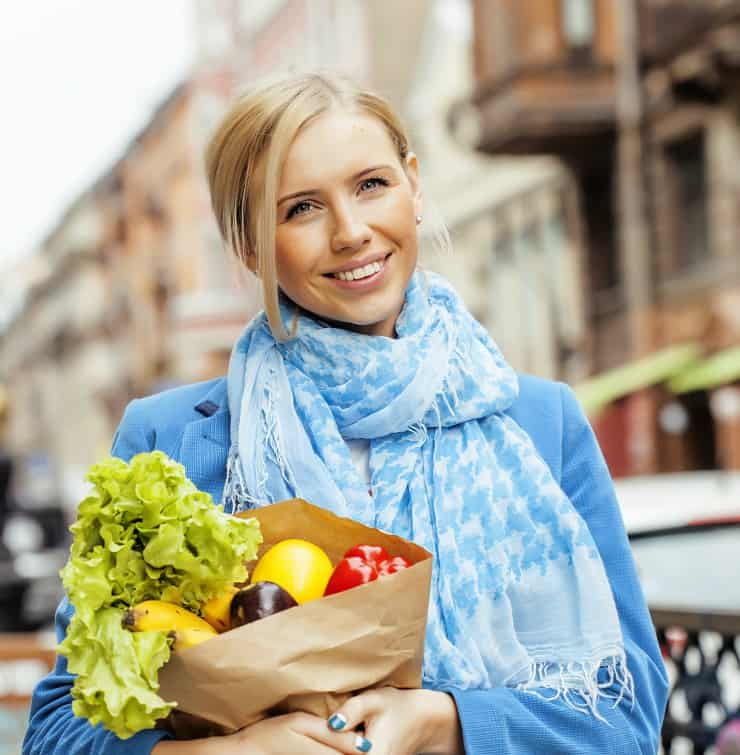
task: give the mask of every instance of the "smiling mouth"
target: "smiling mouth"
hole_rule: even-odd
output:
[[[374,275],[381,271],[386,264],[390,254],[384,258],[373,262],[363,266],[358,267],[348,271],[343,272],[329,273],[328,276],[339,280],[346,281],[360,280]]]

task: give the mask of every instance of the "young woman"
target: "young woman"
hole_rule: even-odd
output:
[[[305,714],[275,716],[225,738],[172,742],[163,731],[146,731],[125,742],[72,716],[69,675],[63,658],[35,692],[24,753],[183,753],[328,755],[371,751],[384,755],[538,753],[656,753],[667,691],[666,676],[608,474],[592,432],[571,391],[564,385],[516,374],[444,279],[418,271],[418,227],[424,215],[419,168],[399,121],[384,100],[338,77],[316,74],[259,84],[236,104],[217,129],[206,154],[213,208],[225,241],[263,284],[265,308],[235,344],[227,377],[135,401],[126,409],[112,452],[124,458],[157,447],[183,463],[192,481],[234,511],[296,496],[414,540],[434,553],[434,568],[422,690],[377,689],[356,695],[327,721]],[[56,617],[61,637],[71,614],[65,602]]]

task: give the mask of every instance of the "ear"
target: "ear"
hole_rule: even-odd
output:
[[[246,258],[244,259],[244,263],[251,273],[252,273],[257,277],[259,277],[257,266],[257,258],[256,254],[250,251],[247,251]]]
[[[405,159],[405,171],[409,180],[414,197],[414,213],[418,216],[423,215],[423,194],[422,190],[417,156],[413,152],[409,152]]]

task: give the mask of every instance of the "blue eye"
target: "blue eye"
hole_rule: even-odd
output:
[[[304,214],[310,210],[311,206],[310,202],[306,201],[301,201],[295,205],[288,211],[287,216],[288,219],[292,218],[295,215],[299,215]]]
[[[360,188],[363,191],[369,191],[375,189],[379,186],[389,186],[389,181],[384,178],[378,177],[373,177],[365,180],[361,183]]]

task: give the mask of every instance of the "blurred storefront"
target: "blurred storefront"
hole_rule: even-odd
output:
[[[574,381],[592,418],[610,467],[616,476],[720,468],[738,469],[738,345],[740,341],[740,173],[740,3],[735,0],[717,2],[640,0],[615,3],[610,0],[482,0],[474,2],[476,90],[451,108],[451,130],[464,138],[472,118],[478,125],[477,149],[492,155],[543,153],[559,157],[569,168],[577,183],[587,254],[585,295],[587,308],[589,381]]]

